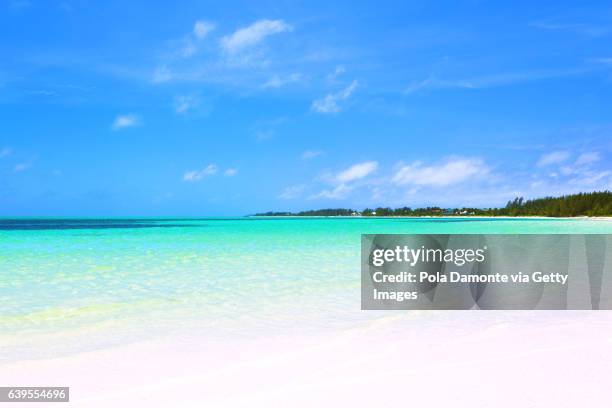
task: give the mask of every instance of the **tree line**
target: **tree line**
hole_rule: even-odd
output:
[[[608,191],[582,193],[553,197],[548,197],[526,200],[521,196],[507,202],[506,207],[496,208],[476,208],[468,207],[454,208],[430,207],[419,208],[403,207],[393,209],[389,207],[367,208],[361,211],[342,208],[334,208],[296,212],[270,212],[254,214],[258,216],[416,216],[467,216],[471,215],[490,216],[537,216],[560,217],[589,216],[612,216],[612,192]]]

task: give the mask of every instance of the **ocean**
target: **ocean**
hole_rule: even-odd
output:
[[[193,333],[218,338],[233,336],[255,337],[272,333],[304,332],[351,327],[389,312],[360,311],[360,234],[380,233],[612,233],[612,221],[587,219],[421,218],[207,218],[39,219],[0,219],[0,359],[7,361],[63,355],[178,334]]]

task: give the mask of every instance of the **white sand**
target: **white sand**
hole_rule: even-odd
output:
[[[206,335],[176,337],[53,359],[27,361],[0,366],[0,384],[5,385],[67,385],[71,387],[71,404],[45,404],[50,406],[101,407],[252,407],[389,406],[474,407],[597,407],[610,406],[610,369],[612,365],[612,328],[609,324],[612,312],[427,312],[416,318],[401,312],[393,312],[352,329],[303,334],[282,333],[272,336],[256,336],[210,340]]]

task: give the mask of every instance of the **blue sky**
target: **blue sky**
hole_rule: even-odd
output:
[[[294,210],[331,207],[501,205],[515,196],[535,197],[612,188],[612,5],[608,2],[539,1],[535,2],[245,2],[121,2],[8,0],[0,4],[0,215],[239,215],[268,210]]]

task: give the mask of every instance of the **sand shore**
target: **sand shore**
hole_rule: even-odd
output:
[[[481,406],[510,407],[549,407],[604,406],[609,400],[607,386],[612,357],[612,332],[609,327],[610,312],[468,312],[422,313],[415,317],[405,313],[389,313],[387,317],[377,318],[350,329],[298,335],[286,332],[273,337],[265,336],[212,340],[203,334],[171,337],[52,359],[18,362],[0,367],[0,382],[4,385],[66,385],[71,387],[71,406],[82,407],[165,406],[187,407],[320,406],[407,406],[414,405],[466,407]]]

